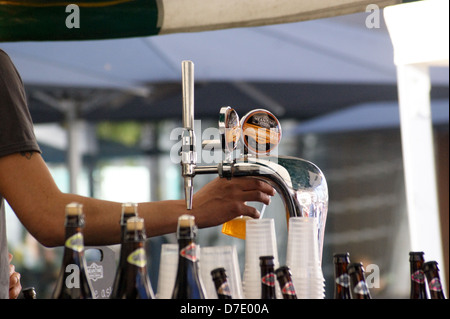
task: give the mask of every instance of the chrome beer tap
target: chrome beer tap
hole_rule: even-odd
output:
[[[194,189],[193,179],[196,174],[210,174],[218,172],[217,166],[207,166],[197,167],[197,155],[195,147],[196,139],[194,129],[194,65],[192,61],[184,60],[186,61],[182,61],[182,76],[183,108],[183,127],[181,153],[181,157],[182,175],[184,179],[184,187],[186,203],[187,210],[192,210]]]
[[[286,213],[286,218],[300,216],[309,216],[318,218],[320,251],[322,251],[324,230],[328,206],[328,190],[325,177],[322,172],[315,164],[300,158],[284,156],[271,156],[270,153],[279,142],[281,137],[281,127],[279,121],[273,114],[266,110],[257,109],[250,112],[240,121],[236,111],[230,107],[222,107],[219,116],[219,130],[221,137],[221,141],[208,141],[207,144],[214,145],[220,144],[225,155],[223,161],[217,165],[207,166],[197,166],[197,155],[195,149],[194,118],[194,67],[192,61],[182,61],[183,99],[183,126],[181,160],[185,191],[187,209],[192,209],[194,188],[193,179],[196,174],[217,174],[223,178],[251,177],[265,181],[277,190],[283,201]],[[244,152],[234,159],[232,154],[239,144],[244,145]],[[258,144],[263,146],[262,151],[258,150]]]

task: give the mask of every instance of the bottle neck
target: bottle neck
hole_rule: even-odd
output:
[[[353,299],[369,299],[371,298],[369,290],[363,273],[362,270],[359,270],[355,272],[350,274],[350,278],[352,290],[352,293]]]
[[[440,278],[439,272],[436,270],[432,270],[425,273],[428,283],[429,290],[431,298],[432,299],[445,299],[445,296],[443,290],[442,284]]]
[[[125,234],[121,249],[120,264],[125,265],[130,264],[140,268],[146,267],[146,257],[145,244],[146,236],[144,232],[140,230],[128,230]]]
[[[351,297],[350,294],[350,279],[347,270],[348,263],[346,262],[339,262],[335,263],[335,288],[334,295],[335,299],[348,299]]]
[[[262,265],[261,268],[261,299],[276,299],[275,290],[275,278],[274,267],[271,265]]]
[[[66,231],[64,249],[64,255],[63,262],[64,264],[71,263],[80,264],[80,266],[83,266],[82,259],[84,256],[84,240],[83,231],[82,227],[78,225],[74,226],[68,225],[70,226],[66,226]]]
[[[410,278],[411,286],[410,299],[428,299],[427,295],[425,283],[425,275],[423,270],[423,266],[424,260],[410,260]]]

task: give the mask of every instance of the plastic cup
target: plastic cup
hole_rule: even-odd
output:
[[[237,252],[235,246],[215,246],[211,247],[201,247],[201,258],[199,266],[200,270],[200,273],[209,299],[217,299],[217,294],[211,275],[211,271],[216,268],[221,267],[225,268],[229,285],[233,299],[243,299],[243,292],[240,272]]]
[[[273,219],[265,218],[267,219],[256,219],[248,220],[246,224],[245,264],[243,280],[243,287],[245,298],[250,299],[259,299],[261,296],[261,284],[259,260],[259,256],[273,256],[276,269],[279,265],[276,236],[274,223]],[[281,296],[281,292],[277,288],[277,295]]]
[[[161,247],[160,265],[159,269],[158,280],[157,292],[156,297],[159,299],[171,299],[175,281],[177,271],[178,263],[178,244],[163,244]]]
[[[294,285],[299,292],[298,299],[324,299],[324,279],[319,257],[318,236],[318,228],[317,219],[312,217],[291,217],[289,220],[289,227],[286,263],[291,270]]]
[[[247,220],[251,220],[253,218],[246,216],[239,216],[223,224],[222,229],[222,233],[230,236],[242,239],[246,239],[246,224]],[[260,202],[247,202],[246,205],[254,207],[261,213],[259,219],[262,219],[266,206],[266,205]]]

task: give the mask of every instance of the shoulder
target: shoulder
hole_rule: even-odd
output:
[[[13,66],[13,64],[9,56],[6,52],[1,49],[0,50],[0,69],[9,68],[12,66]]]
[[[13,62],[7,53],[0,48],[0,91],[5,89],[8,87],[12,87],[23,86],[22,78],[21,77]]]

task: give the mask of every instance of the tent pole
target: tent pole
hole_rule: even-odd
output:
[[[79,147],[79,134],[78,130],[77,109],[76,101],[66,100],[62,101],[65,110],[67,130],[67,161],[69,172],[69,181],[70,185],[69,188],[71,193],[76,194],[78,193],[77,178],[79,175],[81,169],[82,163],[81,153]]]

